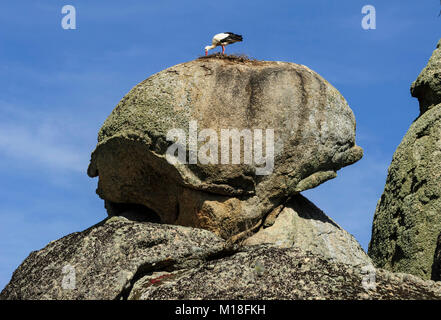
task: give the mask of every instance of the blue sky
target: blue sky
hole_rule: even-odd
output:
[[[357,143],[364,148],[365,156],[361,161],[340,171],[338,177],[304,194],[333,219],[356,237],[366,250],[370,238],[372,219],[376,204],[383,190],[388,166],[395,150],[411,123],[418,115],[418,101],[410,96],[409,87],[426,63],[440,37],[441,20],[438,16],[440,5],[438,0],[413,1],[409,0],[365,1],[352,0],[254,1],[170,1],[63,0],[29,1],[17,0],[0,3],[0,247],[0,290],[7,284],[13,271],[31,251],[40,249],[48,243],[69,233],[82,230],[107,217],[102,202],[95,193],[97,180],[88,178],[86,172],[91,152],[95,147],[98,130],[115,105],[132,87],[152,74],[175,64],[191,60],[201,55],[215,33],[229,31],[242,34],[245,41],[227,48],[228,52],[243,53],[258,59],[288,61],[307,65],[331,82],[346,98],[357,119]],[[61,29],[61,8],[69,3],[77,9],[77,30]],[[377,30],[361,29],[361,8],[368,3],[376,6]]]

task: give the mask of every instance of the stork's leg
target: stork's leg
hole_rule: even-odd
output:
[[[225,52],[225,46],[222,45],[222,54],[226,53]]]

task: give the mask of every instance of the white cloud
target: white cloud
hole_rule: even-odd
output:
[[[13,106],[0,102],[0,156],[10,160],[19,161],[23,161],[28,166],[45,166],[52,169],[65,170],[76,172],[84,172],[89,160],[90,152],[87,145],[82,141],[83,135],[81,131],[81,126],[77,123],[72,122],[70,117],[60,114],[52,113],[48,115],[38,111],[34,112],[26,110],[22,108],[13,108]],[[78,135],[74,134],[78,131]]]
[[[0,152],[5,156],[15,158],[24,159],[30,162],[36,162],[53,167],[77,171],[84,171],[84,162],[79,152],[74,150],[70,146],[59,145],[47,139],[44,134],[37,129],[33,128],[17,127],[6,126],[0,123]]]

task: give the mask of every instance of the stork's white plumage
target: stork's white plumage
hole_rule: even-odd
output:
[[[215,35],[212,40],[212,45],[208,46],[205,47],[205,55],[209,54],[208,53],[208,50],[214,49],[215,47],[220,46],[222,47],[222,54],[226,53],[225,52],[225,46],[233,43],[242,41],[243,39],[241,35],[236,34],[229,32],[223,32],[225,33],[220,33]]]

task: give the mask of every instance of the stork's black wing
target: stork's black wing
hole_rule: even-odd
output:
[[[223,39],[222,39],[221,43],[231,43],[236,42],[243,41],[243,39],[242,35],[240,35],[230,32],[223,32],[229,36]]]

